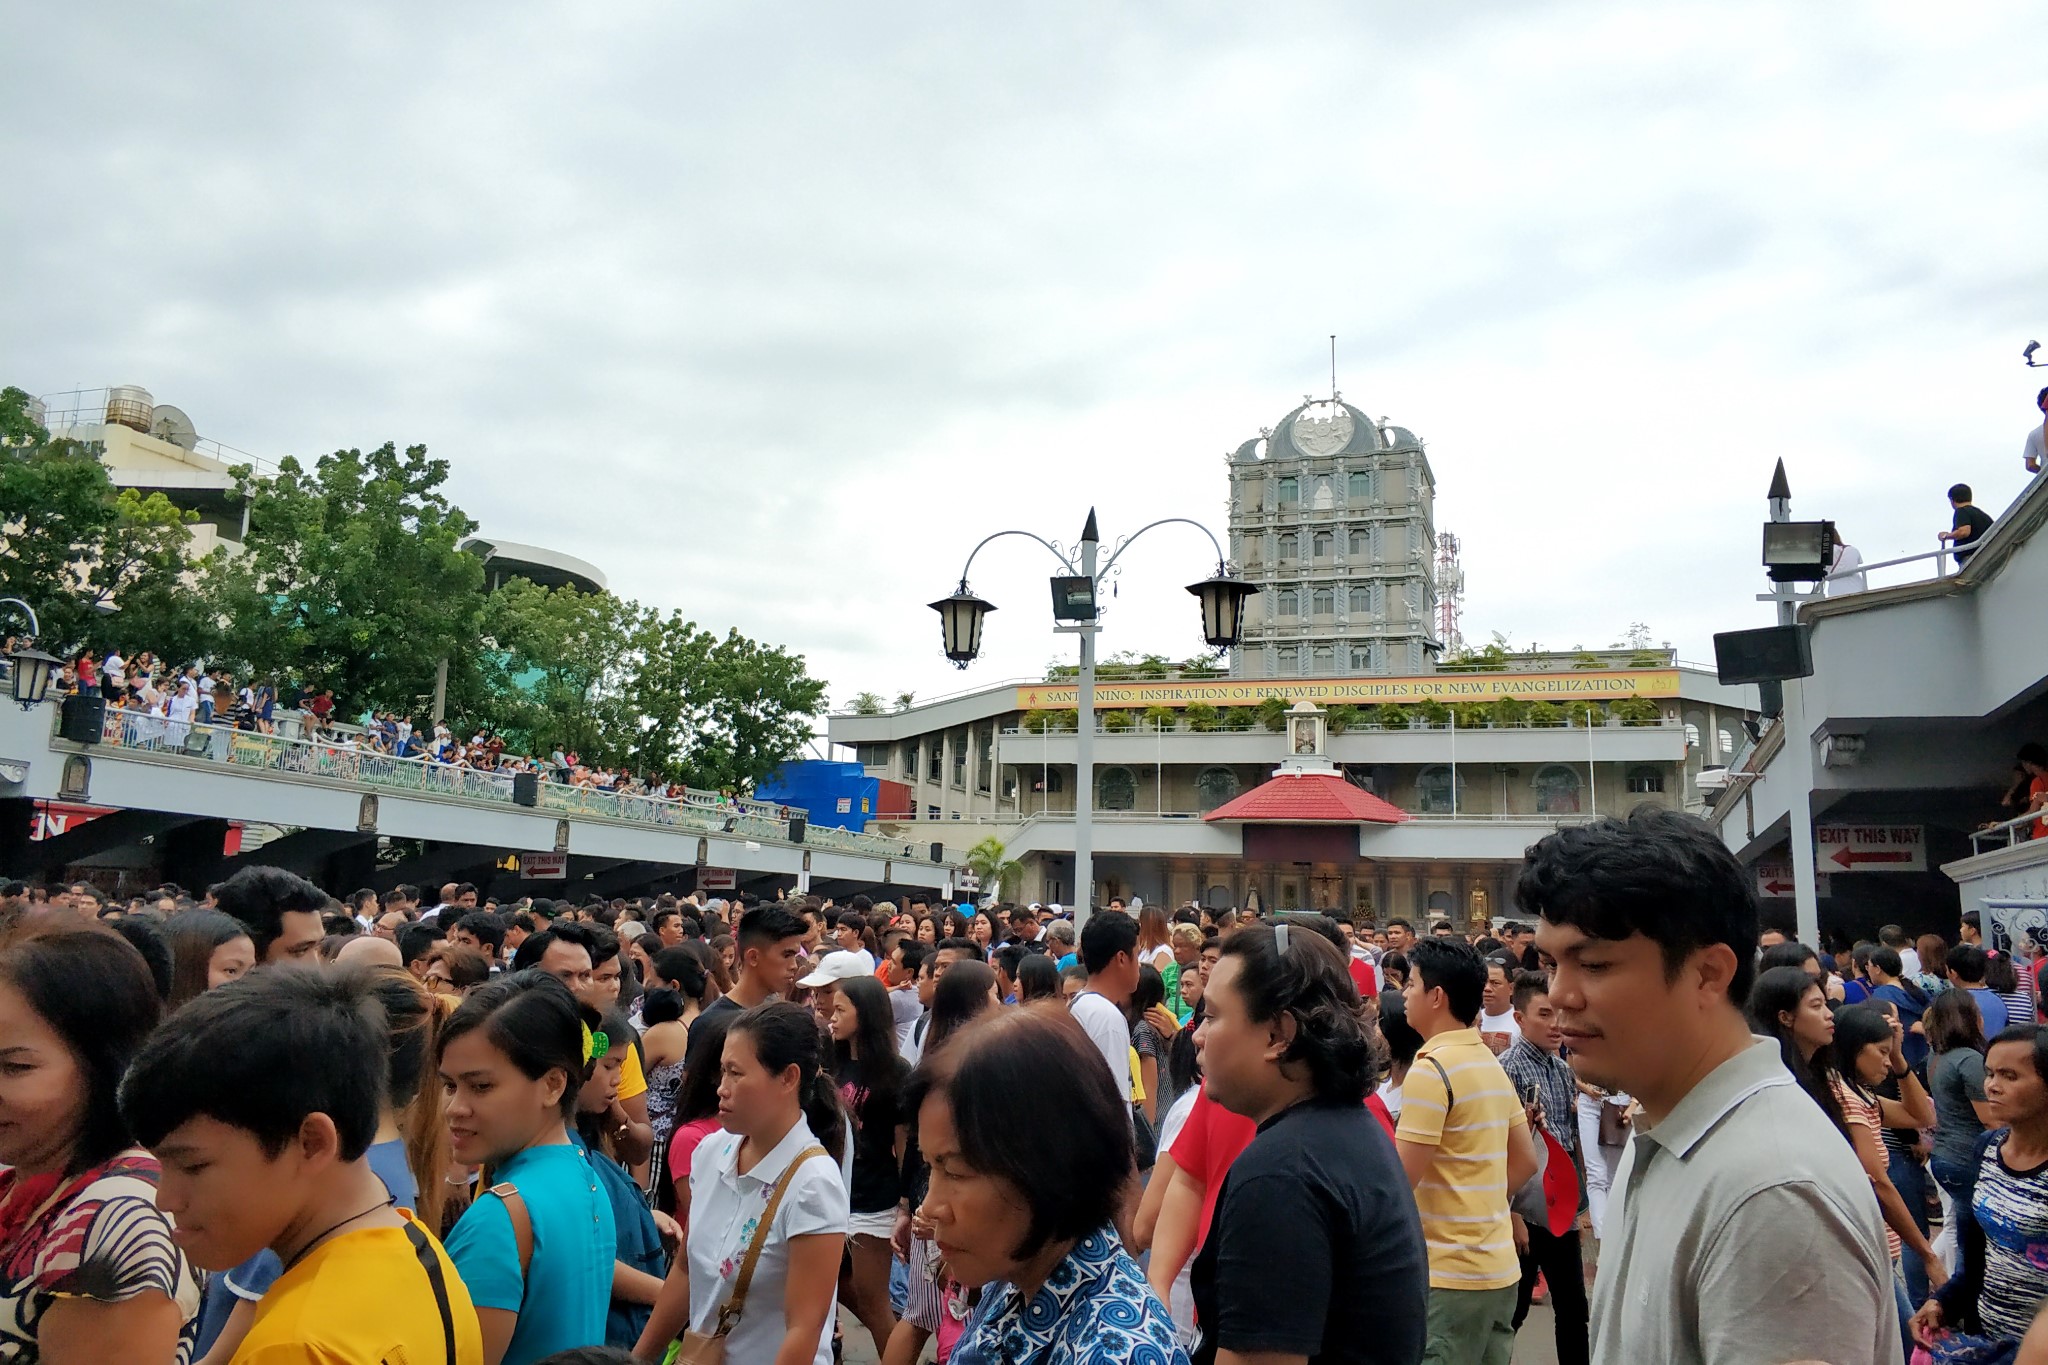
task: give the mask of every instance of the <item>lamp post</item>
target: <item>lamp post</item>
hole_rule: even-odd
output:
[[[1056,631],[1078,635],[1080,656],[1077,698],[1075,825],[1075,924],[1082,926],[1092,908],[1093,881],[1092,850],[1095,647],[1100,615],[1099,588],[1125,550],[1147,531],[1167,524],[1187,524],[1204,531],[1217,555],[1214,575],[1186,589],[1201,600],[1204,638],[1211,647],[1222,649],[1236,645],[1241,631],[1244,601],[1260,589],[1230,573],[1220,544],[1203,523],[1184,518],[1167,518],[1147,524],[1115,546],[1105,561],[1098,564],[1100,544],[1095,511],[1091,508],[1075,554],[1067,554],[1058,544],[1025,530],[1000,531],[985,538],[969,554],[954,594],[929,605],[940,615],[946,656],[963,669],[978,656],[985,616],[996,607],[972,593],[967,578],[975,558],[986,544],[1005,536],[1022,535],[1046,547],[1066,572],[1051,580]]]
[[[44,702],[62,661],[30,644],[23,646],[10,655],[10,680],[13,699],[26,711]],[[23,600],[12,598],[0,598],[0,605],[15,605],[29,620],[31,641],[40,636],[40,626],[32,608]]]
[[[1765,527],[1764,563],[1773,585],[1768,599],[1775,601],[1780,627],[1797,626],[1798,582],[1821,582],[1830,569],[1837,536],[1832,522],[1796,523],[1791,520],[1789,485],[1781,458],[1777,463],[1767,497],[1770,518]],[[1793,789],[1788,802],[1788,834],[1793,872],[1796,928],[1801,942],[1819,945],[1817,891],[1811,794],[1813,779],[1813,750],[1804,715],[1802,681],[1796,677],[1783,680],[1781,724],[1785,727],[1785,753],[1792,766]]]

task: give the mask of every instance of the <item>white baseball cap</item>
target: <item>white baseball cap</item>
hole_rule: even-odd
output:
[[[858,954],[847,950],[839,950],[824,955],[810,973],[798,981],[797,985],[804,988],[813,988],[836,984],[841,981],[874,975]]]

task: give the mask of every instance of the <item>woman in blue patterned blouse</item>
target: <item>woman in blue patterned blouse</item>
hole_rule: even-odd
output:
[[[918,1211],[954,1280],[981,1288],[984,1299],[961,1353],[998,1365],[1189,1365],[1168,1314],[1119,1240],[1113,1221],[1134,1172],[1129,1100],[1119,1094],[1099,1053],[1073,1018],[1053,1004],[988,1014],[960,1034],[910,1084],[906,1105],[917,1118],[920,1148],[931,1169],[929,1190]]]

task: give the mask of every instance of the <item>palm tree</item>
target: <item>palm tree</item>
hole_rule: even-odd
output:
[[[1001,899],[1009,899],[1023,870],[1021,862],[1004,859],[1005,845],[999,838],[992,835],[982,839],[968,850],[965,856],[965,864],[979,879],[985,892],[993,892]]]
[[[881,715],[883,707],[883,698],[877,693],[870,691],[864,691],[857,694],[848,704],[848,709],[855,715],[868,716]]]

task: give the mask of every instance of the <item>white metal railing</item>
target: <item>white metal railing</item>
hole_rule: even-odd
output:
[[[1902,586],[1908,583],[1933,580],[1954,575],[1960,569],[1959,565],[1943,563],[1953,559],[1953,550],[1945,548],[1878,561],[1866,562],[1827,575],[1822,581],[1821,597],[1839,597],[1871,589],[1866,576],[1878,570],[1889,569],[1905,565],[1932,562],[1933,574],[1906,578],[1902,583],[1880,586]],[[1838,589],[1829,587],[1841,583]],[[1851,586],[1860,581],[1861,586]]]
[[[2041,812],[2031,812],[1970,833],[1973,856],[1999,848],[2007,848],[2034,839],[2030,827],[2046,818]],[[1990,848],[1985,847],[1988,841],[1995,838],[2001,841]]]
[[[144,712],[109,710],[100,741],[105,752],[156,756],[509,806],[513,804],[514,775],[378,753],[342,743],[230,729],[222,726],[178,721]],[[607,792],[537,776],[537,809],[559,814],[591,816],[703,834],[731,834],[758,841],[788,844],[790,819],[808,816],[805,810],[688,788],[680,798]],[[875,857],[929,861],[929,841],[827,827],[807,828],[806,844]]]

